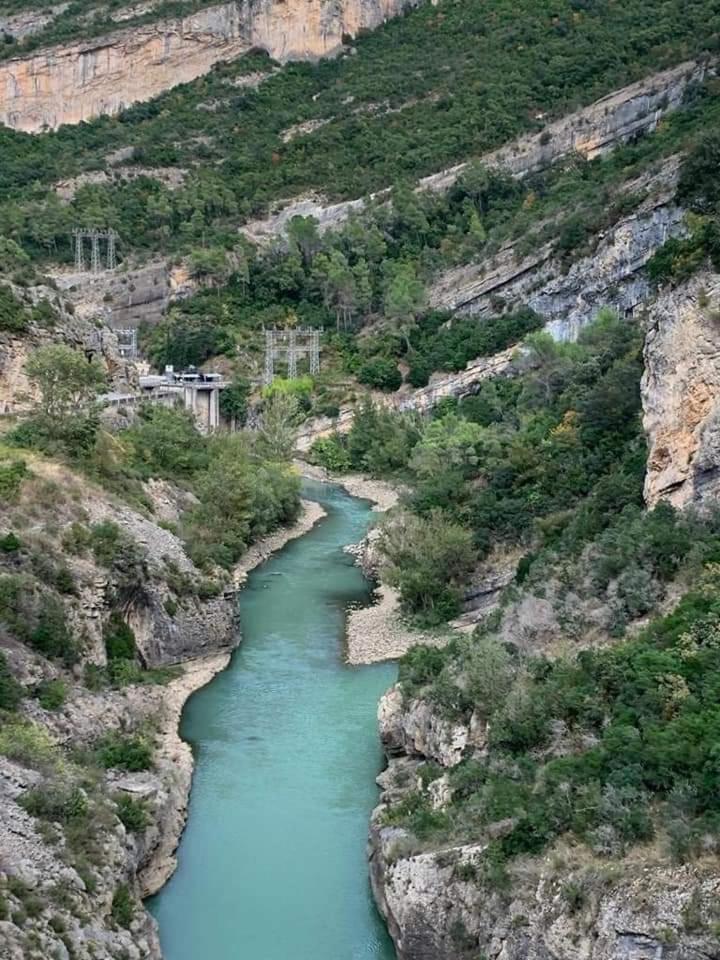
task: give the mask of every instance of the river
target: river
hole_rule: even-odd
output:
[[[344,622],[348,604],[369,602],[369,584],[341,547],[363,538],[372,517],[368,504],[331,485],[307,482],[303,495],[320,502],[329,513],[312,531],[289,544],[252,573],[239,599],[243,640],[228,669],[190,699],[184,713],[180,733],[192,744],[196,759],[187,826],[180,845],[176,874],[148,906],[158,921],[165,960],[392,960],[395,954],[369,891],[365,847],[369,814],[378,794],[374,782],[382,761],[376,726],[377,699],[395,678],[395,667],[389,663],[351,669],[343,661]]]

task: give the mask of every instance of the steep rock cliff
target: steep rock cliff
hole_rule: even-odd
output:
[[[515,246],[511,244],[502,249],[489,264],[484,261],[455,268],[440,277],[431,290],[430,299],[434,307],[480,318],[494,314],[493,301],[499,296],[509,308],[524,303],[546,318],[548,330],[557,340],[574,340],[582,326],[590,322],[602,307],[609,306],[627,315],[647,299],[651,287],[642,271],[648,260],[669,237],[683,232],[683,214],[673,201],[677,177],[677,160],[672,160],[654,177],[642,184],[632,185],[648,194],[646,198],[631,215],[621,219],[601,237],[594,252],[566,267],[550,243],[528,256],[518,256]]]
[[[645,349],[645,371],[642,382],[644,424],[649,442],[649,453],[645,487],[646,501],[650,507],[662,499],[667,499],[677,507],[716,501],[720,487],[720,278],[716,274],[702,273],[686,284],[662,294],[651,309]]]
[[[518,178],[548,167],[575,154],[590,159],[608,152],[618,145],[655,129],[663,116],[681,105],[689,87],[717,71],[717,61],[706,62],[691,61],[652,75],[547,125],[543,131],[523,136],[479,158],[484,165],[505,169]],[[249,222],[242,230],[254,242],[266,242],[283,233],[293,217],[297,215],[316,217],[321,231],[340,227],[352,213],[361,213],[367,202],[363,198],[328,205],[322,197],[310,196],[289,202],[264,219]],[[463,163],[421,179],[418,186],[420,190],[443,191],[452,186],[469,164]]]
[[[372,817],[369,846],[371,881],[375,899],[394,940],[399,960],[461,960],[478,957],[499,960],[703,960],[718,956],[714,921],[720,882],[716,865],[711,859],[691,866],[671,866],[648,847],[617,862],[595,857],[589,851],[559,843],[542,858],[521,858],[511,865],[507,885],[494,888],[481,880],[488,841],[504,836],[512,829],[512,820],[491,824],[472,842],[443,843],[439,849],[386,819],[391,807],[418,789],[426,791],[433,809],[443,810],[451,798],[446,771],[468,756],[482,756],[485,732],[481,723],[447,722],[430,702],[412,699],[406,702],[396,687],[382,699],[379,709],[380,731],[390,764],[378,779],[382,798]],[[441,768],[429,783],[418,775],[419,764],[429,761]]]
[[[243,0],[207,7],[185,17],[159,21],[121,30],[92,41],[56,46],[27,57],[11,59],[0,65],[0,123],[29,133],[80,122],[96,116],[115,113],[133,103],[149,99],[178,84],[189,82],[207,72],[215,63],[234,59],[254,48],[264,49],[276,60],[313,59],[334,54],[342,47],[343,35],[355,35],[360,29],[373,29],[411,4],[412,0]]]

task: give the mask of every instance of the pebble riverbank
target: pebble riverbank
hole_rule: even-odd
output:
[[[398,592],[388,585],[381,582],[377,586],[373,605],[349,611],[346,628],[346,657],[348,664],[357,665],[399,659],[413,646],[419,643],[436,646],[443,646],[449,641],[448,631],[433,633],[412,628],[404,620],[401,613]],[[376,512],[384,513],[394,508],[398,503],[403,490],[385,481],[369,478],[360,474],[346,474],[333,476],[322,468],[298,462],[298,467],[307,478],[340,484],[350,495],[371,501]],[[356,562],[363,566],[363,543],[347,550],[356,557]],[[366,568],[368,574],[377,572]]]

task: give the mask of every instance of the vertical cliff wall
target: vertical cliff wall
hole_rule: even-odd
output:
[[[649,506],[654,506],[660,499],[668,499],[675,507],[715,502],[720,491],[720,351],[718,347],[718,332],[720,328],[720,276],[704,272],[688,283],[659,297],[650,314],[650,324],[645,347],[645,371],[642,383],[644,424],[648,437],[649,451],[644,495]]]
[[[311,59],[332,55],[341,48],[344,34],[355,35],[360,29],[372,29],[412,4],[415,0],[246,0],[210,6],[186,17],[169,19],[118,31],[92,41],[51,47],[31,56],[12,59],[0,64],[0,122],[20,131],[37,132],[117,112],[135,102],[147,100],[178,84],[186,83],[207,72],[216,62],[233,59],[254,48],[263,48],[276,60]]]

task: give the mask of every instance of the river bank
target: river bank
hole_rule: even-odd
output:
[[[419,644],[441,646],[449,642],[447,632],[437,633],[417,629],[408,624],[403,616],[397,591],[380,580],[377,561],[372,551],[372,536],[368,535],[361,543],[348,550],[367,576],[377,581],[372,605],[350,610],[347,617],[345,650],[347,662],[352,665],[364,665],[401,658],[413,646]],[[358,474],[331,475],[324,468],[301,462],[297,464],[303,475],[312,479],[338,484],[351,495],[371,501],[375,513],[385,513],[397,506],[403,491],[402,486]]]
[[[172,764],[175,779],[168,804],[163,812],[163,823],[159,842],[138,877],[142,898],[154,895],[167,883],[177,866],[176,852],[186,823],[189,796],[194,766],[192,747],[179,735],[183,710],[190,697],[205,686],[219,673],[226,669],[231,660],[232,652],[221,652],[183,663],[183,674],[164,688],[163,709],[158,738],[158,757]],[[293,525],[276,531],[252,545],[233,571],[233,580],[237,587],[243,585],[250,572],[291,541],[310,531],[320,519],[326,516],[326,512],[317,502],[302,499],[302,513]]]

